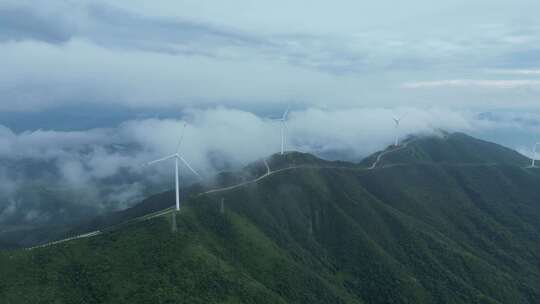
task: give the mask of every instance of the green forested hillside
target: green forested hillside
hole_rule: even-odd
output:
[[[181,213],[176,216],[177,232],[172,232],[172,214],[131,222],[106,230],[99,236],[32,250],[4,251],[0,253],[0,298],[3,303],[536,303],[540,296],[540,186],[538,169],[524,169],[525,159],[502,147],[455,135],[442,139],[418,139],[393,153],[388,153],[372,171],[365,165],[330,163],[302,154],[275,156],[269,167],[294,168],[277,172],[257,182],[229,190],[200,195],[194,189]],[[148,198],[145,204],[162,204],[169,194]],[[474,155],[489,149],[489,160],[479,161]],[[222,200],[225,207],[224,213],[219,209]],[[409,157],[422,152],[422,157]]]

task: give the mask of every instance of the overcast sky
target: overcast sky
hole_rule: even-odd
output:
[[[139,0],[35,0],[1,0],[0,8],[0,159],[33,159],[55,164],[62,183],[81,185],[113,176],[123,168],[138,171],[141,162],[172,153],[184,122],[189,124],[184,153],[200,171],[214,172],[216,154],[223,161],[241,165],[279,151],[279,124],[273,121],[290,104],[289,148],[324,155],[341,155],[357,160],[392,143],[396,132],[390,118],[407,114],[398,135],[433,133],[436,128],[465,132],[504,144],[528,155],[540,131],[540,0],[354,1],[277,0],[273,1]],[[29,178],[0,167],[0,186]],[[128,183],[120,189],[133,192]],[[122,149],[110,149],[116,144],[122,145]]]
[[[527,109],[538,107],[537,97],[540,89],[540,25],[536,13],[540,8],[540,2],[532,0],[500,1],[496,0],[444,1],[415,0],[397,3],[393,1],[262,1],[233,0],[224,2],[198,0],[144,1],[137,0],[91,1],[49,0],[45,1],[5,0],[0,3],[0,75],[1,111],[35,111],[76,104],[109,105],[141,109],[200,107],[219,105],[256,110],[292,103],[299,106],[325,108],[414,106],[423,107],[433,106],[489,110],[502,108]]]

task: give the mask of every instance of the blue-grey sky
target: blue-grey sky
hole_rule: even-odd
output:
[[[174,1],[89,1],[51,0],[43,1],[7,0],[0,3],[0,89],[1,96],[0,111],[18,111],[41,110],[74,104],[109,105],[140,109],[203,107],[219,105],[249,109],[294,103],[302,107],[337,108],[385,106],[427,107],[432,106],[488,110],[505,108],[520,109],[536,109],[540,83],[540,22],[535,14],[540,8],[540,2],[532,0],[502,1],[438,1],[416,0],[399,3],[392,1],[259,1],[237,0],[222,2],[194,0]]]

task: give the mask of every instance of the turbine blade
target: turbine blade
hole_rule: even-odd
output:
[[[173,158],[177,156],[178,155],[174,154],[157,160],[151,161],[145,164],[146,166],[150,165],[163,161]]]
[[[184,123],[184,125],[182,131],[181,136],[178,143],[176,151],[178,153],[180,149],[181,145],[182,142],[185,134],[185,130],[187,125],[187,123]]]
[[[183,163],[196,175],[201,179],[202,179],[202,176],[190,166],[190,164],[181,156],[179,156],[180,160],[182,160]]]

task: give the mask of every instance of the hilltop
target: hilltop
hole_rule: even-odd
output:
[[[443,132],[440,136],[423,136],[425,137],[414,136],[407,138],[400,147],[391,146],[387,150],[378,152],[363,160],[361,163],[367,166],[373,163],[380,154],[387,154],[378,165],[398,164],[403,163],[430,163],[465,164],[503,164],[521,166],[525,166],[530,164],[530,159],[515,151],[505,147],[489,142],[478,139],[462,133],[447,133]]]
[[[460,134],[452,134],[445,137],[411,139],[401,147],[393,147],[372,156],[360,164],[324,161],[308,154],[292,153],[255,163],[238,173],[229,173],[230,179],[216,179],[212,185],[193,185],[181,213],[175,216],[177,232],[172,232],[172,213],[134,220],[138,212],[154,204],[170,205],[173,195],[169,192],[149,198],[123,219],[132,219],[97,236],[26,251],[7,251],[0,253],[0,296],[9,303],[72,302],[101,303],[457,303],[534,303],[540,296],[540,194],[538,170],[524,168],[527,159],[508,149]],[[481,152],[487,153],[483,158],[474,155]],[[241,181],[237,188],[229,182]],[[218,191],[208,191],[214,187],[223,187]],[[250,176],[257,178],[257,182],[250,182]]]

